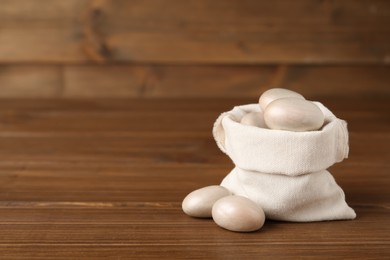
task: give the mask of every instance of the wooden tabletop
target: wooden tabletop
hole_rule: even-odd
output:
[[[192,190],[220,182],[233,166],[229,158],[218,149],[211,135],[212,124],[219,114],[237,105],[254,102],[248,99],[121,99],[104,100],[4,99],[0,103],[0,259],[24,258],[31,259],[52,258],[74,259],[89,258],[139,259],[160,258],[173,259],[188,258],[221,259],[298,258],[390,258],[390,114],[390,100],[384,97],[379,99],[319,99],[339,117],[348,121],[350,134],[350,157],[329,169],[346,194],[346,200],[357,213],[357,220],[310,223],[292,223],[267,220],[262,230],[251,233],[235,233],[220,228],[210,219],[196,219],[183,214],[180,201]]]

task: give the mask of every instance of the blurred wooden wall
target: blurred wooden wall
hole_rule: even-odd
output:
[[[68,98],[93,97],[257,97],[263,90],[272,86],[281,86],[297,90],[308,96],[354,96],[358,97],[390,95],[390,0],[272,0],[39,0],[0,0],[0,97],[64,97]]]

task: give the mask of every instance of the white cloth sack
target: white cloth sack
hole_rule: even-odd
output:
[[[249,198],[263,208],[267,218],[277,220],[303,222],[348,219],[354,219],[356,215],[353,209],[349,207],[345,201],[344,191],[338,186],[333,177],[326,169],[335,163],[347,158],[349,150],[348,141],[348,134],[346,122],[337,118],[324,106],[318,102],[313,102],[321,109],[325,116],[325,124],[319,131],[296,132],[280,130],[274,130],[245,125],[239,123],[242,117],[249,112],[260,111],[259,104],[254,104],[239,106],[228,112],[221,114],[214,124],[213,134],[219,148],[230,157],[236,166],[224,179],[221,184],[234,194]]]

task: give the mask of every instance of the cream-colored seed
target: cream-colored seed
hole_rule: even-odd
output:
[[[321,128],[324,123],[324,115],[317,105],[309,101],[298,98],[288,97],[290,98],[283,98],[275,100],[269,104],[264,112],[264,120],[266,124],[270,129],[274,129],[294,131],[308,131],[317,130]]]
[[[267,106],[273,101],[280,98],[290,97],[294,97],[302,99],[305,99],[302,95],[298,93],[291,90],[280,88],[273,88],[266,91],[260,96],[259,100],[259,104],[262,111],[264,112]]]
[[[230,195],[230,191],[223,187],[218,185],[209,186],[195,190],[186,196],[182,203],[182,208],[185,213],[193,217],[206,218],[211,216],[212,208],[215,202],[221,198]]]
[[[212,216],[217,225],[221,227],[231,231],[242,232],[248,232],[255,231],[261,228],[265,221],[265,216],[264,212],[261,207],[257,205],[252,201],[247,198],[240,196],[235,196],[233,195],[222,198],[215,203],[212,209]]]
[[[243,116],[241,120],[241,124],[254,126],[262,128],[267,128],[267,127],[264,121],[263,113],[261,112],[250,112]]]

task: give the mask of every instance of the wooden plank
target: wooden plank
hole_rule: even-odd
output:
[[[44,66],[21,65],[17,66],[0,66],[0,98],[18,97],[25,98],[35,98],[58,97],[62,91],[62,72],[61,68],[53,66]]]
[[[257,95],[261,86],[267,85],[276,72],[275,66],[243,66],[161,66],[157,65],[145,66],[114,66],[71,66],[65,68],[65,74],[66,83],[63,93],[64,97],[163,97],[231,97]]]
[[[212,183],[206,181],[198,183],[195,178],[187,181],[198,185],[190,186],[187,191],[199,186],[218,183],[232,167],[230,160],[216,147],[211,134],[211,127],[218,114],[236,104],[243,104],[243,100],[206,100],[209,102],[194,100],[113,100],[109,101],[95,100],[50,100],[4,101],[0,103],[1,116],[0,133],[0,168],[4,170],[3,196],[16,196],[20,198],[31,198],[46,199],[48,193],[53,200],[74,200],[81,196],[89,200],[94,198],[99,189],[101,195],[121,200],[140,194],[133,191],[118,190],[112,195],[101,189],[110,182],[117,189],[122,188],[120,181],[125,180],[138,179],[138,184],[147,182],[147,178],[141,182],[140,176],[152,176],[153,172],[158,172],[165,176],[187,172],[196,172],[200,180],[214,176]],[[389,160],[390,155],[386,148],[390,138],[389,103],[376,100],[338,100],[330,99],[323,103],[331,105],[333,111],[349,122],[351,151],[349,159],[336,167],[335,175],[345,173],[355,177],[350,180],[360,180],[356,172],[364,175],[368,172],[382,173],[389,171],[384,162]],[[357,193],[370,197],[371,188],[380,185],[372,183]],[[59,184],[75,188],[71,193],[62,194]],[[182,179],[177,176],[168,179],[164,186],[176,185],[175,180]],[[93,186],[99,184],[90,180],[94,174],[99,174],[102,186]],[[164,200],[174,193],[165,190],[161,195]],[[18,180],[17,186],[6,187],[14,180]],[[152,165],[158,168],[133,168],[138,165],[144,167]],[[367,161],[367,153],[377,155]],[[111,169],[107,176],[102,173],[103,169]],[[44,186],[36,185],[44,180],[49,180]],[[24,173],[25,168],[36,171]],[[353,185],[346,185],[354,192]],[[57,171],[60,177],[53,177]],[[148,186],[138,186],[145,190]],[[87,193],[82,193],[82,186]],[[372,180],[378,180],[379,176]]]
[[[150,135],[172,138],[178,133],[184,137],[204,138],[210,136],[213,123],[221,113],[232,109],[233,106],[258,102],[250,99],[209,99],[205,100],[189,99],[153,99],[91,100],[86,101],[80,100],[63,100],[59,99],[50,101],[34,100],[26,100],[22,102],[15,100],[1,100],[0,105],[0,137],[5,138],[20,137],[27,138],[32,137],[43,138],[47,136],[53,138],[59,137],[78,138],[122,137],[131,139],[137,137],[146,138]],[[371,131],[370,135],[374,138],[380,138],[379,134],[388,134],[390,126],[389,114],[390,104],[384,101],[379,102],[375,99],[363,99],[326,98],[319,100],[327,106],[339,117],[348,121],[350,132],[363,135],[367,131]],[[187,108],[189,101],[192,105],[192,109]],[[355,110],[358,105],[359,110]]]
[[[171,245],[184,246],[190,243],[197,245],[215,244],[226,245],[236,242],[236,246],[243,244],[255,244],[260,243],[277,245],[288,244],[293,245],[304,244],[308,247],[318,244],[328,245],[340,240],[349,239],[347,244],[362,245],[390,245],[388,234],[390,230],[388,226],[379,227],[377,223],[389,223],[387,216],[389,209],[379,208],[362,208],[364,216],[360,221],[342,221],[307,223],[303,225],[298,223],[284,223],[273,221],[268,221],[262,230],[248,235],[244,233],[240,234],[235,233],[231,234],[215,225],[211,219],[202,220],[191,218],[185,215],[178,206],[172,207],[149,208],[147,206],[139,212],[145,214],[130,214],[135,217],[126,223],[109,223],[92,218],[86,223],[58,223],[49,221],[43,224],[37,223],[32,224],[26,223],[0,224],[3,234],[0,238],[0,244],[35,244],[39,243],[50,244],[93,244],[97,241],[102,244],[155,245]],[[148,221],[153,214],[162,215],[161,221]],[[177,222],[167,220],[166,214],[176,214]],[[359,235],[370,230],[375,236],[364,237]],[[305,236],[296,236],[297,232],[304,232]],[[25,232],[26,227],[35,232]],[[317,232],[305,232],[305,230],[317,230]],[[198,232],[185,233],[192,229]],[[111,209],[106,209],[104,213],[108,213]],[[138,207],[131,207],[135,212]],[[61,209],[52,208],[53,212]],[[61,212],[66,215],[66,208]],[[122,216],[126,218],[125,211]]]
[[[103,211],[108,219],[89,219],[89,221],[76,222],[71,218],[64,223],[54,220],[40,222],[8,223],[0,223],[3,233],[0,239],[0,244],[12,244],[20,242],[27,244],[37,244],[37,242],[44,244],[92,244],[98,241],[103,244],[111,244],[148,245],[165,244],[186,245],[189,241],[193,244],[210,244],[217,236],[220,244],[230,244],[234,235],[230,234],[223,237],[227,232],[220,229],[210,220],[201,220],[188,217],[181,210],[177,204],[174,208],[164,206],[157,208],[140,207],[139,214],[136,214],[138,207],[129,207],[134,213],[128,211],[116,212],[122,215],[122,219],[129,216],[129,221],[115,223],[114,211],[107,209]],[[303,226],[292,223],[268,221],[261,231],[251,234],[238,234],[235,239],[241,238],[239,243],[244,244],[264,243],[269,244],[304,244],[309,245],[320,243],[328,245],[337,240],[340,244],[348,243],[357,245],[370,244],[389,244],[388,235],[389,227],[378,227],[377,223],[386,223],[388,210],[381,208],[361,208],[360,210],[365,217],[357,221],[342,221],[326,223],[307,223]],[[369,231],[373,232],[376,236],[362,238],[357,234]],[[297,236],[296,232],[304,232],[304,230],[315,230],[319,232],[305,232],[305,236]],[[189,236],[184,232],[190,228],[194,228],[198,230]],[[77,213],[70,209],[70,216],[80,214],[78,217],[82,217],[83,210]],[[52,212],[57,211],[65,213],[68,209],[53,208]],[[52,232],[43,233],[50,226]],[[175,215],[174,219],[169,220],[169,215]],[[155,216],[161,214],[160,222]],[[112,222],[106,221],[112,218]],[[19,214],[23,213],[22,209]],[[98,210],[95,214],[99,214]],[[55,212],[52,216],[56,216]]]
[[[250,243],[246,244],[240,244],[238,239],[235,243],[227,244],[195,244],[188,245],[184,248],[175,244],[171,245],[158,244],[154,245],[105,244],[96,245],[74,244],[52,244],[48,245],[36,244],[14,244],[0,245],[0,249],[4,257],[8,259],[20,258],[37,259],[47,258],[64,259],[68,259],[72,258],[83,259],[131,258],[138,259],[176,259],[185,258],[208,259],[258,259],[293,258],[297,259],[302,258],[329,259],[330,256],[337,258],[350,258],[357,259],[361,258],[374,259],[385,259],[390,252],[388,243],[379,243],[374,245],[366,244],[341,243],[336,246],[334,245],[320,243],[310,245],[311,250],[307,250],[308,246],[301,244],[277,244],[259,243],[254,246]],[[214,236],[216,241],[221,236]],[[47,249],[49,245],[51,250]]]
[[[291,63],[309,64],[338,63],[390,63],[390,53],[390,5],[388,1],[379,0],[369,1],[328,1],[314,2],[309,0],[289,1],[279,0],[275,1],[237,0],[220,1],[194,0],[189,1],[171,0],[138,0],[134,1],[112,0],[86,1],[88,0],[54,1],[44,0],[33,4],[27,0],[3,0],[0,12],[0,24],[2,32],[0,36],[0,62],[44,62],[77,63],[89,61],[102,62],[118,61],[123,62],[184,63],[212,63],[217,64]]]
[[[42,166],[33,165],[18,167],[7,167],[1,166],[0,175],[2,176],[0,180],[0,207],[8,208],[13,207],[63,207],[67,208],[76,207],[86,207],[90,208],[101,207],[105,208],[126,207],[127,203],[134,204],[145,203],[159,208],[159,203],[178,203],[191,191],[201,187],[220,183],[224,176],[231,170],[232,166],[227,158],[225,166],[221,164],[205,165],[190,165],[183,163],[168,165],[145,164],[141,163],[134,166],[119,162],[110,165],[95,162],[91,164],[85,161],[81,163],[61,164],[62,163]]]
[[[199,98],[210,97],[218,98],[233,97],[245,97],[258,98],[262,92],[272,87],[280,86],[292,89],[308,97],[315,98],[329,96],[340,96],[344,97],[357,96],[378,96],[385,95],[390,96],[390,66],[274,66],[270,65],[264,66],[150,66],[117,66],[71,66],[65,68],[65,76],[64,97],[195,97]]]
[[[47,225],[51,224],[60,226],[69,225],[113,225],[157,225],[161,224],[182,226],[189,225],[202,227],[205,224],[210,227],[209,219],[203,222],[188,216],[181,210],[181,198],[177,198],[175,202],[144,202],[140,201],[102,202],[65,202],[47,201],[27,202],[23,201],[19,202],[8,202],[0,204],[0,214],[1,212],[0,226],[5,225],[31,226],[36,225]],[[351,204],[360,215],[359,220],[368,226],[362,227],[360,229],[366,229],[375,224],[374,218],[377,214],[378,222],[384,221],[388,210],[385,206]],[[329,233],[339,226],[328,225],[326,233]],[[385,238],[387,227],[383,227],[385,228],[377,234]],[[285,239],[292,240],[292,233],[289,237],[272,237],[277,240]],[[354,227],[356,224],[344,221],[350,228]],[[268,220],[267,225],[274,225],[276,221]],[[322,226],[314,222],[311,226]],[[356,242],[357,238],[353,238],[350,242]]]
[[[170,165],[178,163],[194,165],[216,163],[221,160],[225,161],[225,157],[218,150],[211,136],[202,138],[186,137],[180,138],[180,135],[168,137],[153,137],[153,135],[143,137],[137,136],[130,138],[90,138],[86,137],[76,138],[1,138],[0,155],[3,161],[0,163],[19,165],[32,163],[55,164],[67,163],[84,164],[95,164],[99,161],[103,164],[107,163],[112,164],[125,164],[129,166],[139,164],[166,165]],[[69,150],[69,145],[74,148]]]
[[[45,247],[66,245],[89,246],[98,244],[103,245],[124,245],[151,248],[155,245],[165,249],[169,245],[184,248],[188,246],[202,246],[207,245],[232,247],[249,246],[258,249],[258,245],[299,246],[305,246],[309,254],[313,254],[317,246],[321,245],[335,248],[339,246],[352,245],[372,250],[376,247],[381,248],[390,244],[388,237],[389,226],[378,227],[378,223],[388,223],[387,217],[388,209],[363,209],[364,218],[356,221],[341,221],[299,224],[282,222],[267,221],[262,230],[258,232],[247,234],[240,234],[229,232],[218,227],[210,219],[206,220],[193,219],[182,213],[180,208],[176,207],[172,212],[164,207],[147,211],[141,210],[139,215],[133,214],[127,216],[134,217],[135,223],[83,223],[71,222],[62,224],[51,221],[46,224],[36,223],[26,223],[0,224],[3,234],[0,238],[0,244],[4,246],[19,245],[45,245]],[[173,214],[182,216],[173,222],[169,221],[165,222],[167,216],[163,216],[160,222],[149,222],[148,219],[155,215]],[[372,234],[362,238],[361,234],[367,234],[367,230]],[[122,212],[122,216],[126,219],[126,212]],[[91,218],[91,222],[100,222]],[[316,232],[306,232],[309,230],[316,230]],[[296,235],[303,232],[304,236]],[[233,249],[236,253],[240,249]],[[67,214],[65,209],[62,214]],[[190,230],[197,230],[191,233]]]
[[[371,63],[389,63],[389,33],[390,7],[387,1],[346,1],[324,2],[302,1],[255,1],[251,0],[211,1],[186,1],[174,0],[169,2],[152,0],[146,1],[110,1],[95,7],[102,15],[98,22],[106,20],[106,28],[102,28],[108,47],[107,55],[103,59],[113,57],[119,61],[138,60],[153,62],[170,61],[175,62],[252,63],[343,63],[348,62]]]
[[[12,165],[19,166],[33,164],[43,165],[60,164],[84,164],[93,165],[98,162],[102,165],[110,165],[121,164],[129,166],[140,164],[145,165],[149,164],[156,165],[174,165],[178,163],[190,165],[204,165],[226,163],[226,157],[218,149],[211,135],[204,137],[182,136],[178,134],[170,135],[150,135],[135,135],[131,137],[61,137],[13,137],[0,138],[0,155],[2,159],[0,165]],[[390,155],[386,150],[387,143],[390,139],[390,134],[386,133],[372,134],[359,133],[351,136],[351,154],[358,164],[370,164],[379,163],[389,159]],[[369,162],[363,160],[367,152],[373,152],[379,149],[384,152],[378,155]]]
[[[0,11],[0,62],[5,63],[26,62],[31,63],[74,62],[85,61],[86,58],[81,47],[81,43],[83,36],[83,29],[80,20],[87,4],[87,0],[70,0],[66,1],[54,0],[56,1],[44,0],[37,1],[32,2],[28,0],[2,0]]]
[[[227,158],[225,162],[216,162],[212,164],[190,164],[182,163],[159,165],[144,164],[140,162],[135,166],[124,163],[100,163],[97,159],[92,165],[85,161],[78,164],[73,162],[53,164],[27,164],[9,167],[0,164],[0,208],[43,208],[47,207],[60,208],[110,208],[134,206],[144,203],[150,206],[159,207],[159,203],[173,203],[175,207],[189,192],[202,187],[219,184],[222,180],[233,168],[233,165]],[[328,169],[345,192],[347,200],[353,207],[389,207],[390,190],[386,188],[390,180],[388,174],[390,167],[374,161],[358,163],[364,159],[355,156]],[[364,188],[359,184],[365,183]],[[369,173],[371,178],[366,178]]]
[[[217,114],[235,104],[241,104],[244,99],[178,99],[50,100],[46,99],[24,100],[1,100],[0,108],[0,258],[10,259],[21,258],[35,259],[50,258],[64,259],[103,258],[169,259],[196,258],[208,259],[307,258],[323,259],[334,258],[387,258],[390,252],[389,197],[389,160],[390,127],[388,97],[373,99],[324,99],[334,111],[351,120],[351,153],[349,159],[329,169],[345,192],[347,201],[356,211],[358,216],[354,221],[335,221],[311,223],[292,223],[267,220],[262,230],[251,233],[234,233],[221,229],[210,219],[195,219],[184,214],[181,209],[181,202],[185,195],[194,189],[219,182],[234,165],[214,144],[209,129],[213,113]],[[157,158],[164,158],[163,163],[152,163]],[[129,118],[133,119],[132,124],[126,123]]]
[[[19,97],[108,98],[247,98],[255,101],[262,92],[269,88],[277,86],[285,87],[300,92],[308,98],[319,99],[339,97],[346,98],[376,96],[390,96],[390,66],[336,66],[332,65],[320,66],[286,66],[282,65],[246,66],[217,66],[185,65],[181,66],[167,65],[112,65],[96,66],[86,65],[82,66],[32,65],[2,65],[0,69],[0,98]]]

